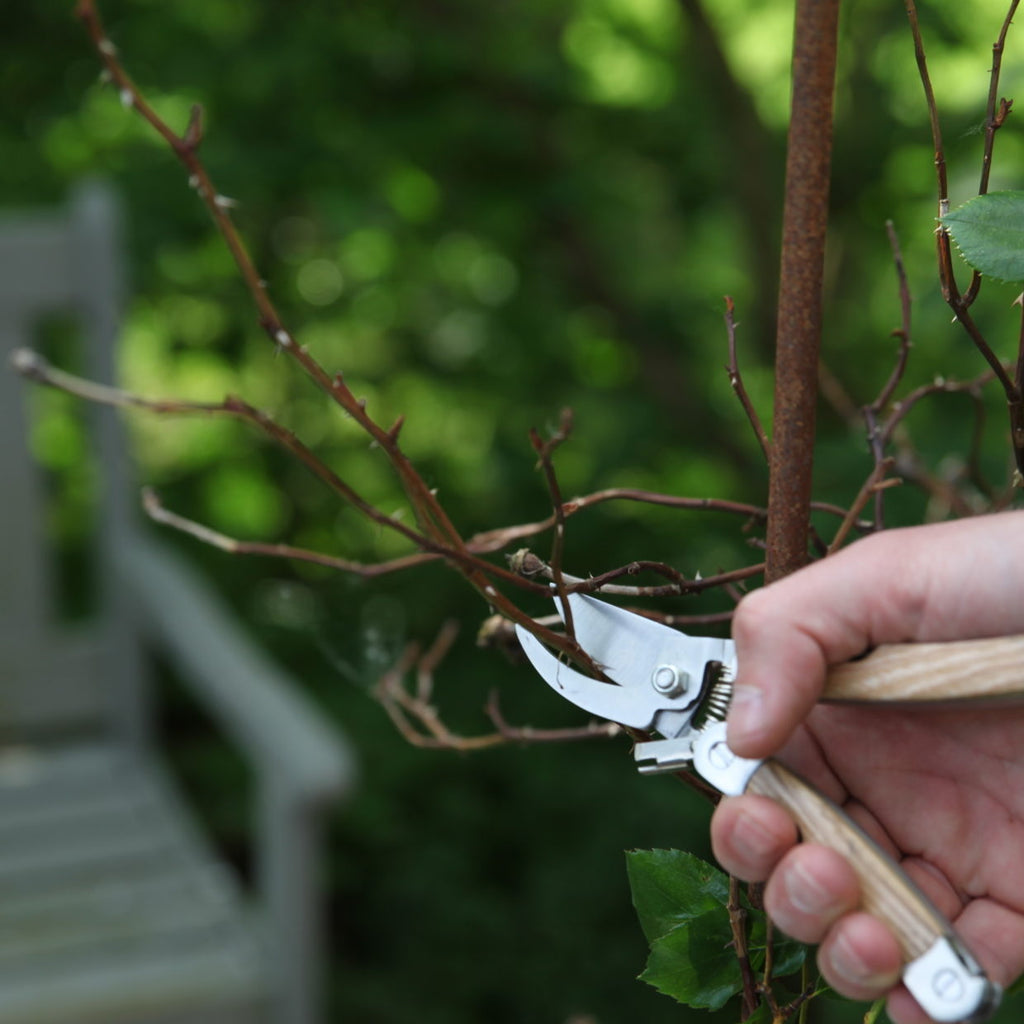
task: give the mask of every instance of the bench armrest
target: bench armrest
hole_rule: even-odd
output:
[[[292,681],[248,640],[225,605],[189,566],[159,543],[138,532],[118,544],[115,556],[130,588],[133,605],[145,633],[168,653],[196,694],[228,734],[248,756],[259,773],[276,787],[313,801],[338,799],[350,789],[354,773],[352,756],[343,740],[313,707]]]
[[[134,530],[127,538],[119,538],[113,554],[144,632],[173,658],[184,679],[254,766],[259,778],[257,881],[277,944],[270,964],[280,977],[279,1019],[288,1024],[316,1024],[323,1020],[322,996],[325,972],[322,883],[324,809],[350,791],[354,778],[353,758],[347,745],[307,700],[295,684],[247,639],[224,604],[190,567],[157,542]]]

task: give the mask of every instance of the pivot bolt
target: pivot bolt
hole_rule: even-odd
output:
[[[657,667],[653,672],[651,681],[654,689],[658,692],[669,697],[677,696],[685,692],[688,688],[689,678],[687,673],[679,670],[675,665],[664,664]]]

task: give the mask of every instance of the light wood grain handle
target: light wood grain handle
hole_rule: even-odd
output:
[[[1024,635],[940,643],[917,643],[882,645],[863,658],[834,667],[828,674],[822,696],[823,700],[837,701],[910,703],[971,701],[988,703],[1024,701]]]
[[[776,761],[766,760],[754,773],[748,782],[746,792],[768,797],[788,810],[797,823],[803,840],[825,845],[842,854],[854,869],[860,881],[863,908],[889,925],[898,940],[907,962],[922,955],[941,937],[950,933],[949,925],[927,899],[909,880],[890,857],[881,850],[845,813],[797,775]]]
[[[999,1002],[1000,989],[988,980],[942,916],[894,862],[848,816],[797,775],[775,761],[767,760],[758,766],[749,779],[745,791],[770,798],[786,808],[798,824],[803,840],[823,844],[843,854],[859,878],[862,908],[885,923],[896,937],[904,956],[903,981],[931,1018],[942,1021],[983,1020]]]

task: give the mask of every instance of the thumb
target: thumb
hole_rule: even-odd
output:
[[[733,622],[733,636],[736,644],[737,670],[728,717],[728,743],[735,752],[743,757],[764,758],[783,746],[792,731],[810,712],[821,694],[828,663],[823,646],[814,633],[807,630],[798,611],[790,599],[791,588],[780,582],[747,595],[737,608]]]
[[[1016,511],[952,522],[885,531],[871,535],[841,551],[745,597],[737,607],[733,623],[738,665],[728,723],[728,742],[738,755],[755,758],[766,757],[781,746],[818,700],[829,668],[882,643],[1001,635],[1024,630],[1024,606],[1019,599],[1019,577],[1004,568],[1024,560],[1024,512]]]

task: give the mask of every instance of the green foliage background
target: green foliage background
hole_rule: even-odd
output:
[[[744,381],[766,420],[770,419],[770,362],[787,95],[790,4],[777,0],[439,0],[288,4],[271,0],[112,0],[101,8],[130,73],[172,123],[183,126],[193,101],[207,109],[204,155],[220,189],[241,201],[237,217],[289,325],[329,369],[343,370],[382,421],[406,415],[404,443],[466,532],[544,517],[549,503],[525,435],[573,407],[577,433],[557,462],[565,495],[617,485],[764,502],[766,469],[724,372],[723,294],[736,298]],[[181,544],[354,742],[364,771],[358,796],[333,825],[331,848],[332,1002],[336,1018],[371,1022],[562,1021],[577,1013],[603,1020],[686,1020],[687,1012],[636,981],[647,950],[629,903],[622,849],[678,846],[707,857],[706,809],[669,780],[640,781],[621,747],[505,750],[469,757],[410,750],[366,692],[408,639],[429,639],[447,616],[464,620],[463,639],[440,677],[438,700],[453,727],[483,730],[482,701],[499,685],[509,719],[553,726],[577,719],[525,671],[473,646],[473,630],[487,612],[453,575],[435,567],[369,584],[283,564],[240,560]],[[82,174],[114,180],[126,203],[133,289],[122,358],[123,382],[140,392],[216,400],[230,389],[274,411],[387,511],[401,503],[383,459],[269,348],[222,246],[172,158],[97,80],[97,63],[66,2],[43,0],[7,13],[0,74],[0,194],[5,205],[56,204]],[[884,224],[891,217],[900,235],[915,300],[915,343],[907,385],[983,369],[943,309],[934,279],[932,147],[902,6],[865,0],[844,12],[825,346],[827,364],[857,404],[872,399],[893,366],[900,309]],[[141,472],[171,507],[238,536],[286,540],[368,560],[400,553],[398,542],[365,525],[259,439],[233,424],[131,420]],[[735,521],[610,504],[571,521],[566,563],[581,575],[647,557],[706,574],[753,558]],[[958,6],[933,0],[921,9],[946,135],[955,203],[975,193],[990,50],[1005,9],[995,0]],[[229,852],[243,863],[245,775],[179,696],[170,701],[169,738]],[[849,504],[871,466],[862,435],[823,407],[816,497]],[[969,401],[950,396],[916,411],[909,428],[933,471],[955,474],[972,432]],[[73,543],[87,489],[75,427],[56,398],[36,446],[70,480],[53,529]],[[986,284],[978,312],[997,350],[1009,355],[1016,340],[1011,287]],[[1019,188],[1024,143],[1013,117],[999,136],[993,188]],[[984,467],[1001,484],[1009,475],[1000,399],[992,394]],[[893,523],[940,512],[909,487],[889,500]],[[1012,96],[1024,73],[1023,44],[1011,33],[1002,93]],[[715,610],[722,598],[677,600],[678,612]]]

